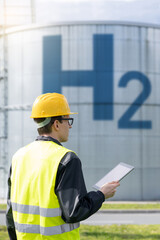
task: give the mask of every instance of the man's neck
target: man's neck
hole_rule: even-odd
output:
[[[58,141],[59,143],[60,141],[57,135],[56,137],[56,134],[50,133],[48,134],[43,134],[42,136],[46,137],[50,137]]]
[[[39,135],[36,139],[36,141],[52,141],[60,145],[62,145],[58,140],[48,135],[47,136],[41,135]]]

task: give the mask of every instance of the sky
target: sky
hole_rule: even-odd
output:
[[[36,18],[38,22],[45,22],[64,21],[83,21],[88,20],[86,21],[101,20],[115,20],[140,22],[160,24],[160,0],[35,0],[36,10]]]
[[[5,2],[7,6],[7,22],[8,26],[13,25],[30,24],[33,19],[31,16],[31,2],[35,9],[35,19],[38,24],[59,22],[74,21],[103,21],[108,20],[138,22],[143,23],[160,24],[160,0],[0,0],[0,9],[2,14],[3,12],[3,3]],[[3,14],[0,15],[0,24],[4,21]]]

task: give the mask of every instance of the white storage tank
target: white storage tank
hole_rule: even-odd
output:
[[[134,166],[135,170],[123,180],[113,200],[160,200],[160,194],[159,188],[160,176],[160,125],[159,121],[160,85],[160,27],[155,25],[121,22],[75,22],[71,23],[63,23],[40,26],[30,26],[23,28],[16,28],[8,30],[7,37],[8,55],[8,154],[10,163],[13,154],[19,147],[32,141],[37,137],[36,126],[30,117],[32,103],[38,95],[47,92],[61,92],[66,96],[70,104],[71,110],[80,113],[75,118],[73,127],[70,131],[70,139],[65,146],[75,151],[81,159],[85,178],[88,189],[90,191],[95,182],[120,162],[124,162]]]

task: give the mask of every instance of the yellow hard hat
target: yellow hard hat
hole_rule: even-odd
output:
[[[57,93],[45,93],[47,94],[43,94],[37,97],[33,104],[32,109],[32,113],[30,117],[33,118],[43,118],[59,116],[74,114],[78,114],[70,112],[70,110],[69,105],[65,96],[61,94]]]

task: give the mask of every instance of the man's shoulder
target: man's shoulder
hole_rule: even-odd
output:
[[[27,150],[28,148],[33,142],[30,143],[26,145],[21,147],[14,153],[13,158],[20,155],[24,154]]]
[[[80,160],[74,151],[68,149],[68,150],[61,160],[61,164],[66,165],[70,162],[72,161],[76,161],[80,162]]]

